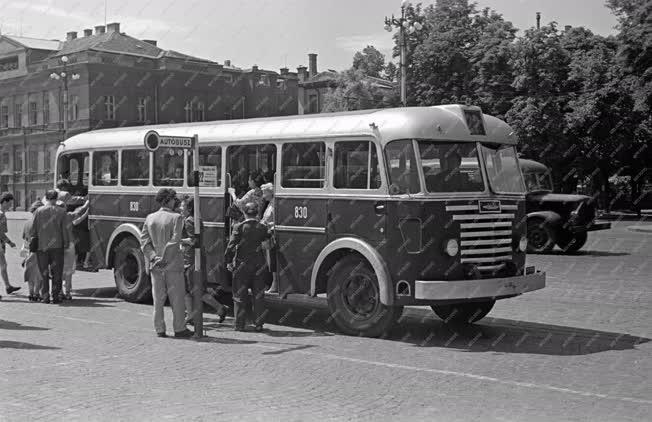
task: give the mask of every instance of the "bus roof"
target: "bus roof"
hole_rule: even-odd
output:
[[[548,167],[541,163],[533,160],[527,159],[523,159],[519,158],[519,163],[523,172],[525,173],[538,172],[544,173],[548,171]]]
[[[475,142],[479,140],[504,144],[516,144],[517,140],[513,131],[503,120],[487,115],[483,115],[487,135],[471,135],[464,118],[463,109],[479,110],[479,108],[460,105],[442,105],[442,106],[381,109],[336,113],[327,113],[263,118],[124,127],[92,131],[75,135],[64,142],[61,148],[67,151],[95,148],[118,148],[128,146],[142,145],[144,136],[149,130],[157,130],[161,135],[176,136],[189,136],[198,135],[201,143],[208,142],[231,142],[265,140],[265,141],[353,136],[376,136],[384,144],[395,139],[438,139],[445,141]]]

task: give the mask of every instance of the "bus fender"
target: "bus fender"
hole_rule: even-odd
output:
[[[131,234],[140,242],[141,231],[136,224],[130,223],[125,223],[120,225],[113,231],[107,244],[108,246],[105,252],[105,259],[106,267],[110,268],[111,265],[110,260],[111,254],[116,238],[122,234],[127,233]]]
[[[351,237],[343,237],[330,242],[320,253],[316,259],[313,267],[311,276],[310,295],[315,297],[317,285],[317,278],[321,266],[324,261],[332,252],[342,249],[351,249],[356,251],[362,255],[371,265],[376,274],[379,283],[380,299],[381,303],[388,306],[393,305],[393,291],[388,269],[385,261],[375,248],[374,248],[366,242],[360,239]]]

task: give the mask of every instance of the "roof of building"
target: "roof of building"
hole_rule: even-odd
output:
[[[54,51],[58,50],[61,46],[61,42],[57,40],[51,40],[35,38],[18,36],[10,35],[3,34],[2,36],[11,40],[21,45],[26,48],[32,49],[47,50]]]
[[[74,136],[65,141],[64,149],[71,150],[87,150],[91,144],[96,148],[118,148],[128,146],[142,146],[145,134],[152,129],[162,134],[178,136],[192,136],[197,133],[201,142],[240,142],[261,140],[277,140],[346,137],[356,136],[375,137],[385,144],[390,141],[400,139],[432,139],[446,141],[472,142],[483,141],[514,145],[518,141],[509,125],[500,119],[484,114],[484,121],[487,135],[471,135],[463,114],[463,109],[472,108],[460,105],[443,105],[441,106],[382,109],[337,113],[329,113],[236,120],[129,127],[91,131]]]

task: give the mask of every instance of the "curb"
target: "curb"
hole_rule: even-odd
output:
[[[640,226],[629,226],[628,225],[627,230],[635,232],[650,233],[652,233],[652,225],[644,225]]]

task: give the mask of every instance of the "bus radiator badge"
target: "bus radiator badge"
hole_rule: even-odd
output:
[[[479,212],[482,213],[500,213],[501,211],[501,206],[500,201],[496,200],[479,200],[478,202],[479,208]]]

